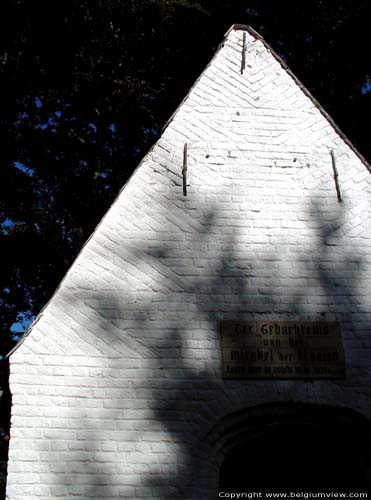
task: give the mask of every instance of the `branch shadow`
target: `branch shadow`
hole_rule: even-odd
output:
[[[361,377],[370,375],[366,362],[363,369],[356,369],[349,358],[348,380],[326,382],[309,380],[227,381],[221,379],[219,321],[227,319],[275,319],[340,320],[345,327],[343,338],[345,349],[363,346],[362,334],[371,318],[362,298],[366,262],[363,250],[344,244],[346,220],[343,207],[333,206],[331,216],[320,200],[313,199],[305,212],[311,244],[303,253],[292,245],[291,236],[283,234],[281,238],[282,254],[269,244],[248,245],[239,239],[238,230],[221,226],[222,219],[217,206],[206,212],[197,231],[186,232],[174,243],[167,241],[126,243],[127,259],[132,266],[144,261],[156,272],[151,285],[134,294],[135,300],[126,303],[118,295],[92,290],[89,299],[76,297],[85,306],[94,311],[102,332],[111,332],[109,339],[110,347],[117,350],[117,358],[101,359],[102,365],[96,375],[102,377],[98,385],[104,391],[103,407],[90,409],[88,415],[82,411],[80,426],[87,430],[73,461],[66,456],[64,475],[68,480],[68,494],[81,498],[131,498],[136,499],[159,498],[169,500],[199,498],[195,481],[203,438],[215,423],[229,413],[250,405],[251,401],[266,402],[275,396],[280,401],[301,400],[320,401],[325,399],[325,385],[330,384],[335,394],[349,388],[356,390]],[[134,353],[131,361],[124,356],[125,348]],[[73,487],[82,477],[91,482]]]

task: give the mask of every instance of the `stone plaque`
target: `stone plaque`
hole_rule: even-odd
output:
[[[345,360],[339,322],[283,321],[260,320],[256,321],[221,321],[222,367],[223,378],[228,379],[264,378],[297,379],[334,379],[345,378]]]

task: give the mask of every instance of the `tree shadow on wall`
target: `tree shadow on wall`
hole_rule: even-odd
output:
[[[313,200],[306,214],[313,227],[307,233],[306,248],[298,248],[295,232],[278,237],[279,245],[272,246],[270,242],[250,245],[248,235],[242,241],[237,229],[222,227],[218,207],[204,215],[198,231],[183,232],[175,243],[163,241],[125,244],[132,262],[144,262],[157,271],[152,288],[135,294],[135,301],[126,304],[117,297],[95,289],[91,305],[95,309],[102,331],[109,332],[109,344],[122,353],[128,345],[137,355],[132,369],[125,366],[126,359],[119,353],[115,359],[102,360],[102,376],[109,384],[113,379],[116,392],[111,402],[112,409],[105,407],[103,419],[110,426],[105,437],[86,441],[82,446],[91,455],[89,473],[92,483],[85,488],[84,498],[121,498],[196,499],[195,480],[203,438],[217,422],[227,414],[250,405],[270,401],[274,398],[280,401],[298,400],[321,401],[324,381],[275,381],[222,380],[219,323],[223,319],[243,320],[262,319],[340,320],[345,327],[343,332],[345,348],[364,343],[363,336],[371,318],[362,299],[365,284],[366,249],[343,244],[346,236],[343,208],[335,206],[331,223],[320,201]],[[344,387],[356,390],[361,378],[370,376],[366,367],[353,369],[351,357],[347,381],[326,382],[335,392]],[[108,446],[106,459],[103,448]],[[99,310],[95,304],[105,304]],[[85,423],[91,425],[90,417]]]

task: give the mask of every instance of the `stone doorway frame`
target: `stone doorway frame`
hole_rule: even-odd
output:
[[[206,434],[199,447],[194,461],[195,467],[194,471],[193,491],[195,500],[214,500],[218,498],[219,475],[220,468],[228,452],[237,445],[252,438],[256,439],[260,436],[266,436],[268,432],[283,431],[294,426],[314,430],[323,431],[332,429],[330,433],[339,435],[339,439],[346,439],[355,444],[355,447],[359,453],[361,464],[365,471],[368,495],[371,496],[371,423],[368,418],[352,409],[341,407],[308,403],[284,402],[264,404],[239,410],[225,416]]]

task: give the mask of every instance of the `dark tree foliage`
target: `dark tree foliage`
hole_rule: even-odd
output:
[[[251,17],[249,21],[285,60],[293,71],[326,110],[364,156],[371,161],[371,143],[369,139],[369,120],[371,108],[371,60],[369,56],[370,41],[371,2],[364,0],[357,1],[343,0],[336,2],[329,0],[305,0],[298,2],[291,0],[248,0],[248,12]]]
[[[230,25],[237,22],[250,24],[267,39],[366,157],[371,158],[367,121],[371,109],[370,92],[371,61],[368,55],[368,25],[371,18],[370,1],[256,0],[141,0],[70,0],[47,2],[19,0],[2,0],[0,7],[0,244],[2,255],[0,281],[1,355],[6,354],[32,318],[48,300],[84,243],[140,160],[159,135],[163,126],[210,58]]]

